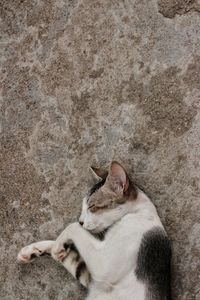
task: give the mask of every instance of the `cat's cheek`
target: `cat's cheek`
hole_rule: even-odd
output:
[[[97,225],[95,221],[93,220],[92,216],[87,216],[87,217],[84,222],[83,228],[87,230],[92,231],[96,229]]]
[[[83,228],[90,231],[94,229],[94,226],[92,222],[91,222],[85,221],[87,222],[84,222]]]
[[[92,217],[91,215],[89,219],[88,217],[88,219],[85,223],[85,227],[84,228],[90,231],[96,231],[99,227],[100,224],[99,223],[97,219]]]

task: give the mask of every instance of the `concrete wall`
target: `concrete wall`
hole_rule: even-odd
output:
[[[42,239],[55,238],[66,225],[76,219],[80,210],[81,201],[91,182],[88,167],[92,165],[106,165],[112,158],[121,161],[130,173],[132,178],[144,188],[151,197],[158,209],[160,216],[173,243],[173,288],[174,300],[200,300],[199,280],[200,232],[199,166],[200,124],[200,2],[184,0],[123,0],[23,0],[0,0],[1,17],[0,58],[2,91],[0,99],[0,198],[0,300],[29,300],[43,299],[74,300],[83,299],[84,293],[64,269],[49,258],[43,258],[29,265],[21,266],[16,263],[16,256],[19,249],[28,243]]]

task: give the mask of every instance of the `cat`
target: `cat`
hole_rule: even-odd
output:
[[[93,168],[92,171],[98,181],[90,190],[86,197],[83,199],[82,210],[79,221],[71,224],[60,234],[56,241],[43,241],[34,243],[22,248],[18,255],[18,261],[25,263],[32,261],[35,257],[47,254],[52,256],[55,260],[59,262],[84,286],[88,289],[87,300],[171,300],[170,289],[170,273],[171,245],[157,212],[155,207],[146,194],[131,181],[122,165],[116,161],[112,161],[108,171]],[[104,237],[100,239],[97,235],[104,233]]]

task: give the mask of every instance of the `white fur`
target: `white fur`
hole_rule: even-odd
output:
[[[96,239],[87,231],[77,223],[73,223],[66,228],[58,238],[56,248],[54,248],[54,255],[58,254],[63,244],[66,240],[73,241],[79,251],[89,270],[93,280],[87,300],[119,300],[123,299],[130,300],[145,300],[145,287],[142,283],[138,281],[134,272],[136,267],[137,255],[143,234],[155,226],[162,226],[161,222],[154,206],[144,193],[140,191],[136,201],[129,201],[109,213],[106,212],[99,215],[90,213],[87,208],[86,198],[84,199],[81,220],[83,220],[85,228],[94,231],[101,231],[109,225],[114,224],[108,232],[104,241],[100,241]]]
[[[63,260],[65,254],[64,243],[72,241],[75,245],[87,266],[92,278],[92,282],[89,286],[88,300],[145,300],[145,288],[144,284],[137,280],[135,273],[138,252],[143,234],[155,226],[163,227],[154,206],[147,196],[140,190],[136,200],[128,201],[114,209],[98,214],[89,211],[87,203],[87,198],[84,198],[80,220],[84,223],[84,228],[78,223],[70,224],[61,234],[56,241],[45,241],[32,244],[22,249],[18,256],[18,260],[22,262],[27,262],[31,260],[31,254],[39,255],[41,251],[51,252],[52,256],[57,260],[63,262],[63,265],[75,276],[76,267],[73,263],[73,257],[68,257]],[[88,230],[96,232],[100,232],[112,225],[105,237],[104,241],[97,240]],[[82,284],[88,287],[88,281],[82,277]]]

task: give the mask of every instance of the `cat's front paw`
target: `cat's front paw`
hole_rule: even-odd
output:
[[[52,249],[51,254],[54,259],[58,261],[63,262],[67,257],[70,251],[70,248],[71,242],[68,242],[68,243],[60,241],[59,243],[58,241]]]
[[[41,255],[41,251],[39,249],[35,248],[30,245],[31,246],[27,246],[23,248],[22,248],[18,254],[17,258],[18,262],[23,263],[27,263],[31,262],[34,258]]]
[[[77,226],[78,227],[80,227],[79,223],[72,223],[63,231],[56,241],[55,244],[52,249],[51,254],[55,260],[62,262],[63,262],[68,255],[71,249],[71,247],[70,247],[73,243],[73,238],[76,233]]]
[[[34,243],[31,244],[21,249],[22,250],[18,253],[17,260],[22,263],[27,263],[31,262],[34,258],[41,256],[48,255],[50,255],[51,250],[53,246],[56,243],[53,241],[48,240],[46,241],[41,241]]]

